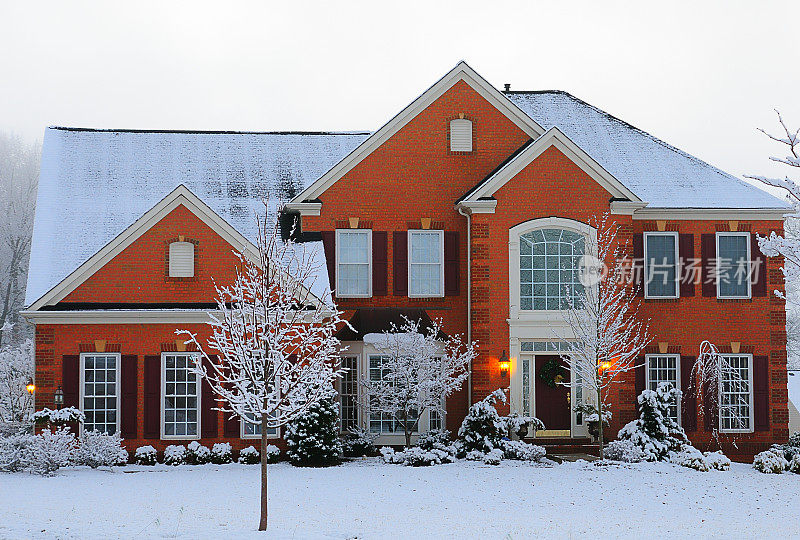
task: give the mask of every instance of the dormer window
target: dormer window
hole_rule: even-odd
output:
[[[194,277],[194,244],[183,241],[169,243],[169,277],[174,278],[187,278]]]
[[[472,152],[473,148],[473,126],[471,121],[463,118],[450,120],[450,151],[455,152]]]

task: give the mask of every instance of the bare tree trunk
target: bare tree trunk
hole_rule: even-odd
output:
[[[267,527],[268,511],[267,454],[268,439],[267,438],[267,424],[268,418],[266,413],[262,413],[261,424],[261,461],[260,465],[261,481],[260,510],[260,514],[259,531],[266,531]]]
[[[600,460],[604,460],[604,440],[603,417],[604,409],[603,411],[602,391],[598,388],[598,405],[599,435],[599,456]]]
[[[404,423],[403,421],[404,426],[405,444],[406,448],[409,448],[411,445],[411,428],[408,423],[408,415],[407,410],[404,414]]]

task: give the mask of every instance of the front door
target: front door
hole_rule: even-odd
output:
[[[536,355],[535,360],[534,386],[535,406],[535,416],[541,420],[545,426],[544,432],[537,432],[537,436],[570,436],[571,420],[570,387],[560,383],[570,383],[570,371],[564,367],[562,359],[556,355]]]

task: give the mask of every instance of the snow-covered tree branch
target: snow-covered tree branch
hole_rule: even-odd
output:
[[[713,431],[716,438],[719,431],[719,416],[723,415],[726,429],[730,431],[753,429],[750,423],[750,409],[749,394],[753,390],[749,388],[749,379],[742,366],[737,363],[740,357],[736,355],[721,355],[714,344],[708,341],[703,341],[700,346],[700,352],[690,375],[694,380],[699,398],[698,412],[704,420],[710,416],[713,420]]]
[[[0,423],[23,425],[28,425],[32,422],[33,404],[33,397],[27,390],[26,386],[34,377],[34,348],[33,341],[29,339],[17,346],[10,346],[0,349]]]

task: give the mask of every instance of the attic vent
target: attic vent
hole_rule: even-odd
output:
[[[194,277],[194,243],[178,241],[169,244],[169,277],[175,278]]]
[[[450,121],[450,150],[456,152],[471,152],[473,148],[472,141],[473,130],[472,121],[465,119],[455,119]]]

